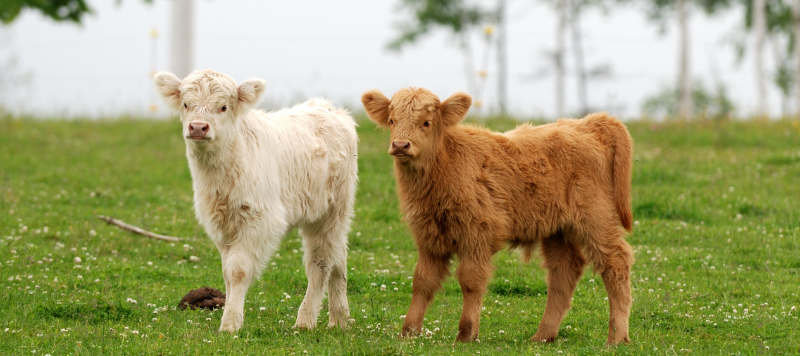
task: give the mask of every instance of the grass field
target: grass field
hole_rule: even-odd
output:
[[[385,153],[389,135],[362,118],[360,129],[360,177],[356,216],[350,237],[348,294],[354,322],[350,330],[293,331],[291,327],[306,286],[298,235],[291,232],[263,276],[248,292],[244,328],[236,335],[216,333],[222,312],[180,311],[174,307],[188,290],[205,286],[223,288],[218,253],[193,216],[190,178],[178,121],[23,121],[0,118],[4,131],[0,138],[0,345],[0,354],[50,355],[109,354],[199,355],[212,354],[515,354],[568,355],[619,354],[711,355],[800,353],[800,124],[788,122],[668,123],[631,122],[628,126],[635,140],[633,188],[635,229],[628,239],[637,253],[632,277],[634,300],[630,324],[632,344],[611,348],[605,347],[608,307],[601,278],[587,270],[574,297],[573,308],[563,322],[558,342],[543,345],[530,342],[544,308],[547,290],[539,260],[523,265],[516,253],[500,252],[494,259],[496,267],[482,315],[480,342],[454,344],[461,304],[459,285],[451,278],[428,311],[425,325],[432,335],[409,340],[396,338],[410,302],[411,278],[417,256],[412,239],[398,212],[391,158]],[[160,242],[124,232],[95,218],[99,214],[112,216],[152,231],[187,238],[181,243]],[[511,121],[494,120],[487,124],[502,131],[514,126]],[[320,326],[328,323],[323,309]]]

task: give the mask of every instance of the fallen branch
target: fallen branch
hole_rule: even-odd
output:
[[[127,224],[119,220],[109,217],[98,215],[98,218],[107,222],[108,224],[117,226],[122,229],[156,239],[161,240],[173,242],[177,242],[181,240],[180,238],[162,235],[147,231],[135,226]]]

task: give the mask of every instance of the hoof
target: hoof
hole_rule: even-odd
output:
[[[315,325],[310,323],[304,322],[299,322],[299,321],[291,328],[294,329],[309,330],[313,330],[315,327]]]
[[[233,333],[237,332],[239,328],[234,325],[230,324],[225,324],[221,325],[218,331],[220,332],[224,332]]]
[[[349,317],[350,316],[343,316],[345,317],[331,318],[329,321],[328,328],[330,328],[339,327],[343,329],[348,328],[350,324]]]
[[[555,341],[557,336],[555,335],[543,335],[535,334],[531,339],[532,342],[539,343],[551,343]]]
[[[610,346],[615,346],[621,344],[630,344],[630,340],[629,338],[626,334],[625,336],[614,338],[609,337],[607,340],[607,345]]]
[[[409,338],[413,338],[418,336],[422,333],[416,329],[408,327],[404,327],[402,331],[399,333],[398,338],[400,339]]]
[[[479,335],[471,335],[459,333],[456,338],[456,342],[468,343],[473,341],[477,339]]]

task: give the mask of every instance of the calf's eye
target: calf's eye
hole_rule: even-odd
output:
[[[222,112],[225,112],[227,110],[227,106],[223,106],[221,109]]]
[[[394,123],[392,119],[390,119],[389,122],[390,125],[393,125]]]
[[[426,127],[429,127],[431,124],[431,122],[429,121],[425,121],[423,125]]]
[[[188,107],[186,103],[183,103],[184,109],[187,109]]]

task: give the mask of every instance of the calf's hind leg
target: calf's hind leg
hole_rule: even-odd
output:
[[[630,282],[630,275],[631,267],[634,261],[632,249],[624,238],[624,231],[618,226],[609,226],[600,237],[591,244],[586,243],[585,250],[587,255],[593,264],[595,271],[601,273],[609,299],[610,314],[607,344],[612,345],[630,342],[629,335],[629,318],[632,301]]]
[[[337,261],[335,259],[331,272],[328,285],[328,291],[329,321],[328,326],[333,327],[337,326],[343,328],[347,326],[350,315],[349,305],[347,297],[347,280],[346,276],[347,266],[346,262],[347,254],[346,248],[341,258]]]
[[[551,342],[555,340],[561,323],[571,304],[571,298],[578,282],[583,272],[586,261],[579,248],[565,238],[561,232],[542,241],[542,254],[544,258],[544,266],[548,271],[548,287],[545,311],[535,334],[531,340],[535,342]]]
[[[322,302],[327,286],[329,293],[329,301],[330,315],[329,326],[345,326],[349,315],[349,308],[346,293],[346,270],[348,221],[328,220],[304,226],[301,230],[305,252],[304,259],[308,281],[307,291],[299,309],[295,328],[302,328],[311,329],[315,327],[322,306]]]

